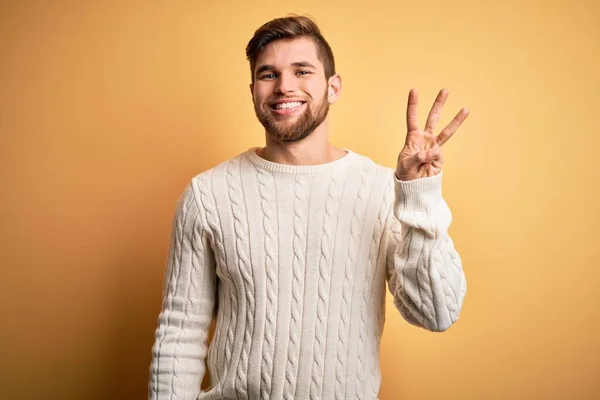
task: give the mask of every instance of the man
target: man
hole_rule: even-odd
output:
[[[328,140],[328,110],[339,98],[342,78],[336,73],[333,53],[314,22],[305,17],[289,17],[272,20],[257,30],[246,48],[252,75],[250,87],[256,114],[266,132],[266,146],[249,150],[193,178],[182,195],[175,217],[166,271],[163,303],[153,348],[149,384],[149,399],[376,399],[380,387],[379,342],[383,330],[386,282],[399,312],[410,323],[431,331],[446,331],[458,318],[467,289],[459,256],[447,231],[452,215],[441,194],[442,147],[468,115],[464,108],[438,136],[433,133],[448,92],[440,91],[423,131],[417,125],[417,91],[409,91],[406,142],[399,154],[395,170],[386,168],[355,152],[334,147]],[[200,388],[207,362],[211,388],[203,392]],[[208,330],[214,316],[217,321],[213,340],[208,344]]]

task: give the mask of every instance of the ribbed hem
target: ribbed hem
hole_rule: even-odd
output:
[[[274,173],[297,175],[323,174],[346,170],[353,162],[357,158],[357,154],[352,151],[347,149],[342,149],[348,153],[340,159],[328,163],[316,165],[291,165],[272,162],[264,159],[257,155],[256,151],[260,148],[257,147],[253,147],[245,152],[245,155],[256,167],[264,169]]]
[[[434,210],[442,199],[442,171],[438,175],[418,179],[410,181],[400,181],[394,174],[397,205],[401,211],[406,212],[418,211],[421,212],[430,212]]]

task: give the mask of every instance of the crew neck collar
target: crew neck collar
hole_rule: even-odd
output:
[[[356,159],[357,154],[348,149],[343,149],[347,154],[336,160],[322,164],[312,165],[293,165],[277,163],[267,160],[259,156],[256,152],[260,147],[252,147],[245,152],[248,159],[256,166],[274,173],[287,174],[300,174],[304,175],[330,173],[346,169]]]

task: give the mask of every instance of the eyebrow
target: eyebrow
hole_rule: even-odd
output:
[[[292,66],[297,67],[307,67],[315,69],[317,68],[309,62],[307,61],[302,61],[300,62],[295,62],[291,64]],[[273,70],[276,68],[272,65],[267,64],[259,67],[256,71],[257,75],[263,72],[271,70]]]

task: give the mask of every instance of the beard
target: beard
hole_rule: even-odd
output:
[[[258,119],[264,127],[268,135],[274,140],[279,143],[287,143],[298,142],[306,138],[324,121],[328,114],[329,108],[329,103],[327,99],[327,92],[325,92],[321,102],[315,106],[313,102],[306,102],[306,110],[296,118],[296,122],[291,123],[286,120],[290,117],[283,116],[279,116],[268,111],[259,110],[255,104],[255,112]]]

